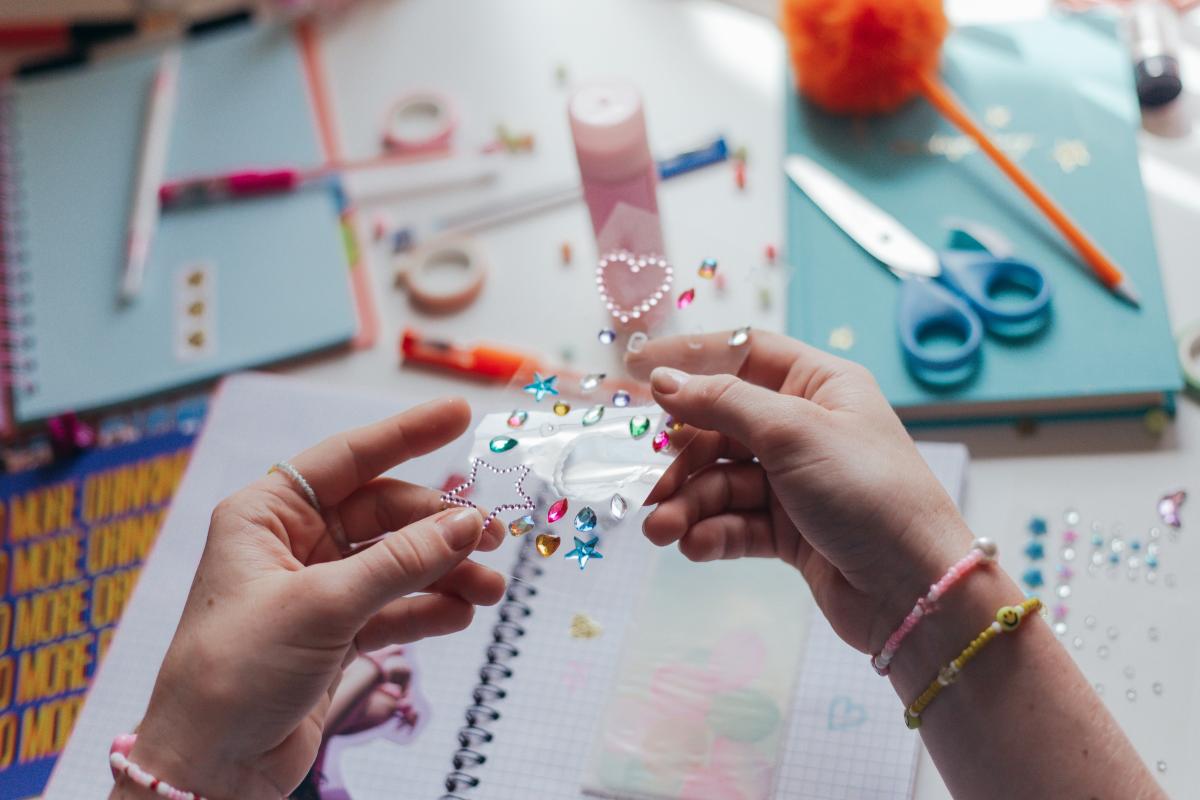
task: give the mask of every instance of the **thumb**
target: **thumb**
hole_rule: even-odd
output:
[[[320,579],[334,583],[342,608],[360,621],[368,618],[393,600],[428,586],[465,560],[475,549],[482,535],[483,519],[476,508],[451,508],[425,518],[388,534],[376,543],[341,560],[318,565],[327,571]]]
[[[670,367],[657,367],[651,372],[650,379],[654,399],[676,419],[702,429],[716,431],[735,439],[761,458],[763,453],[782,443],[777,435],[787,428],[794,428],[797,417],[804,413],[804,399],[784,395],[730,375],[692,375]]]

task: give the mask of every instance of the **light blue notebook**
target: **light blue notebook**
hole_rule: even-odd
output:
[[[1129,58],[1108,27],[1079,20],[1054,19],[954,32],[945,43],[941,74],[948,85],[997,140],[1127,272],[1143,297],[1140,312],[1117,301],[1085,270],[1070,247],[984,154],[923,101],[915,101],[892,116],[858,121],[826,115],[787,90],[787,150],[815,158],[934,247],[945,246],[949,218],[964,218],[993,227],[1013,243],[1017,256],[1042,267],[1054,289],[1052,324],[1041,336],[1017,344],[985,336],[980,368],[970,383],[936,391],[914,380],[906,370],[896,333],[897,280],[862,250],[790,183],[788,190],[788,245],[797,273],[789,288],[790,333],[868,366],[901,416],[913,422],[1134,412],[1169,405],[1181,383],[1160,280],[1148,211],[1137,160],[1136,133],[1140,123]]]
[[[7,230],[11,337],[24,364],[14,382],[13,409],[17,422],[103,406],[347,342],[357,328],[336,199],[327,187],[166,213],[160,218],[141,296],[129,306],[117,302],[134,171],[148,87],[158,62],[158,55],[139,56],[82,70],[18,82],[8,87],[3,102],[9,189],[16,223]],[[323,161],[299,49],[289,31],[248,29],[202,39],[184,48],[168,161],[169,178],[248,166],[317,165]]]

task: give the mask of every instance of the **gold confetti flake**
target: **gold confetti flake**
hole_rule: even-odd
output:
[[[848,326],[842,326],[832,330],[829,335],[828,344],[831,348],[844,351],[850,350],[854,346],[855,340],[855,334],[853,329]]]
[[[582,613],[578,613],[573,616],[570,626],[570,634],[572,638],[579,639],[593,639],[599,637],[603,632],[602,626],[596,621],[587,615]]]

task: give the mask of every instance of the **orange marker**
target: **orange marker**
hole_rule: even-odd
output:
[[[530,356],[491,345],[478,345],[474,347],[463,347],[448,341],[424,338],[412,328],[406,328],[402,335],[400,348],[405,362],[436,367],[487,380],[501,382],[511,381],[523,365],[530,365],[531,369],[537,367],[537,361]]]

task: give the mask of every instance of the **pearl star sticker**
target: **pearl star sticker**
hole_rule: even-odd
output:
[[[558,376],[553,375],[543,379],[539,372],[535,372],[533,381],[524,387],[524,391],[533,395],[536,401],[539,402],[548,394],[555,396],[559,394],[558,390],[554,387]]]
[[[563,556],[568,559],[575,558],[578,560],[580,570],[582,571],[589,559],[602,559],[603,555],[596,551],[596,547],[599,541],[598,537],[593,536],[586,543],[578,537],[574,537],[575,548]]]
[[[474,457],[469,475],[462,483],[442,495],[441,500],[444,504],[475,508],[476,504],[465,497],[476,481],[478,471],[481,466],[498,475],[516,473],[514,487],[521,501],[517,503],[506,503],[495,506],[483,521],[485,531],[491,521],[508,512],[516,510],[533,511],[536,506],[533,500],[523,489],[523,482],[530,471],[530,467],[524,464],[511,466],[500,469],[481,459]]]

